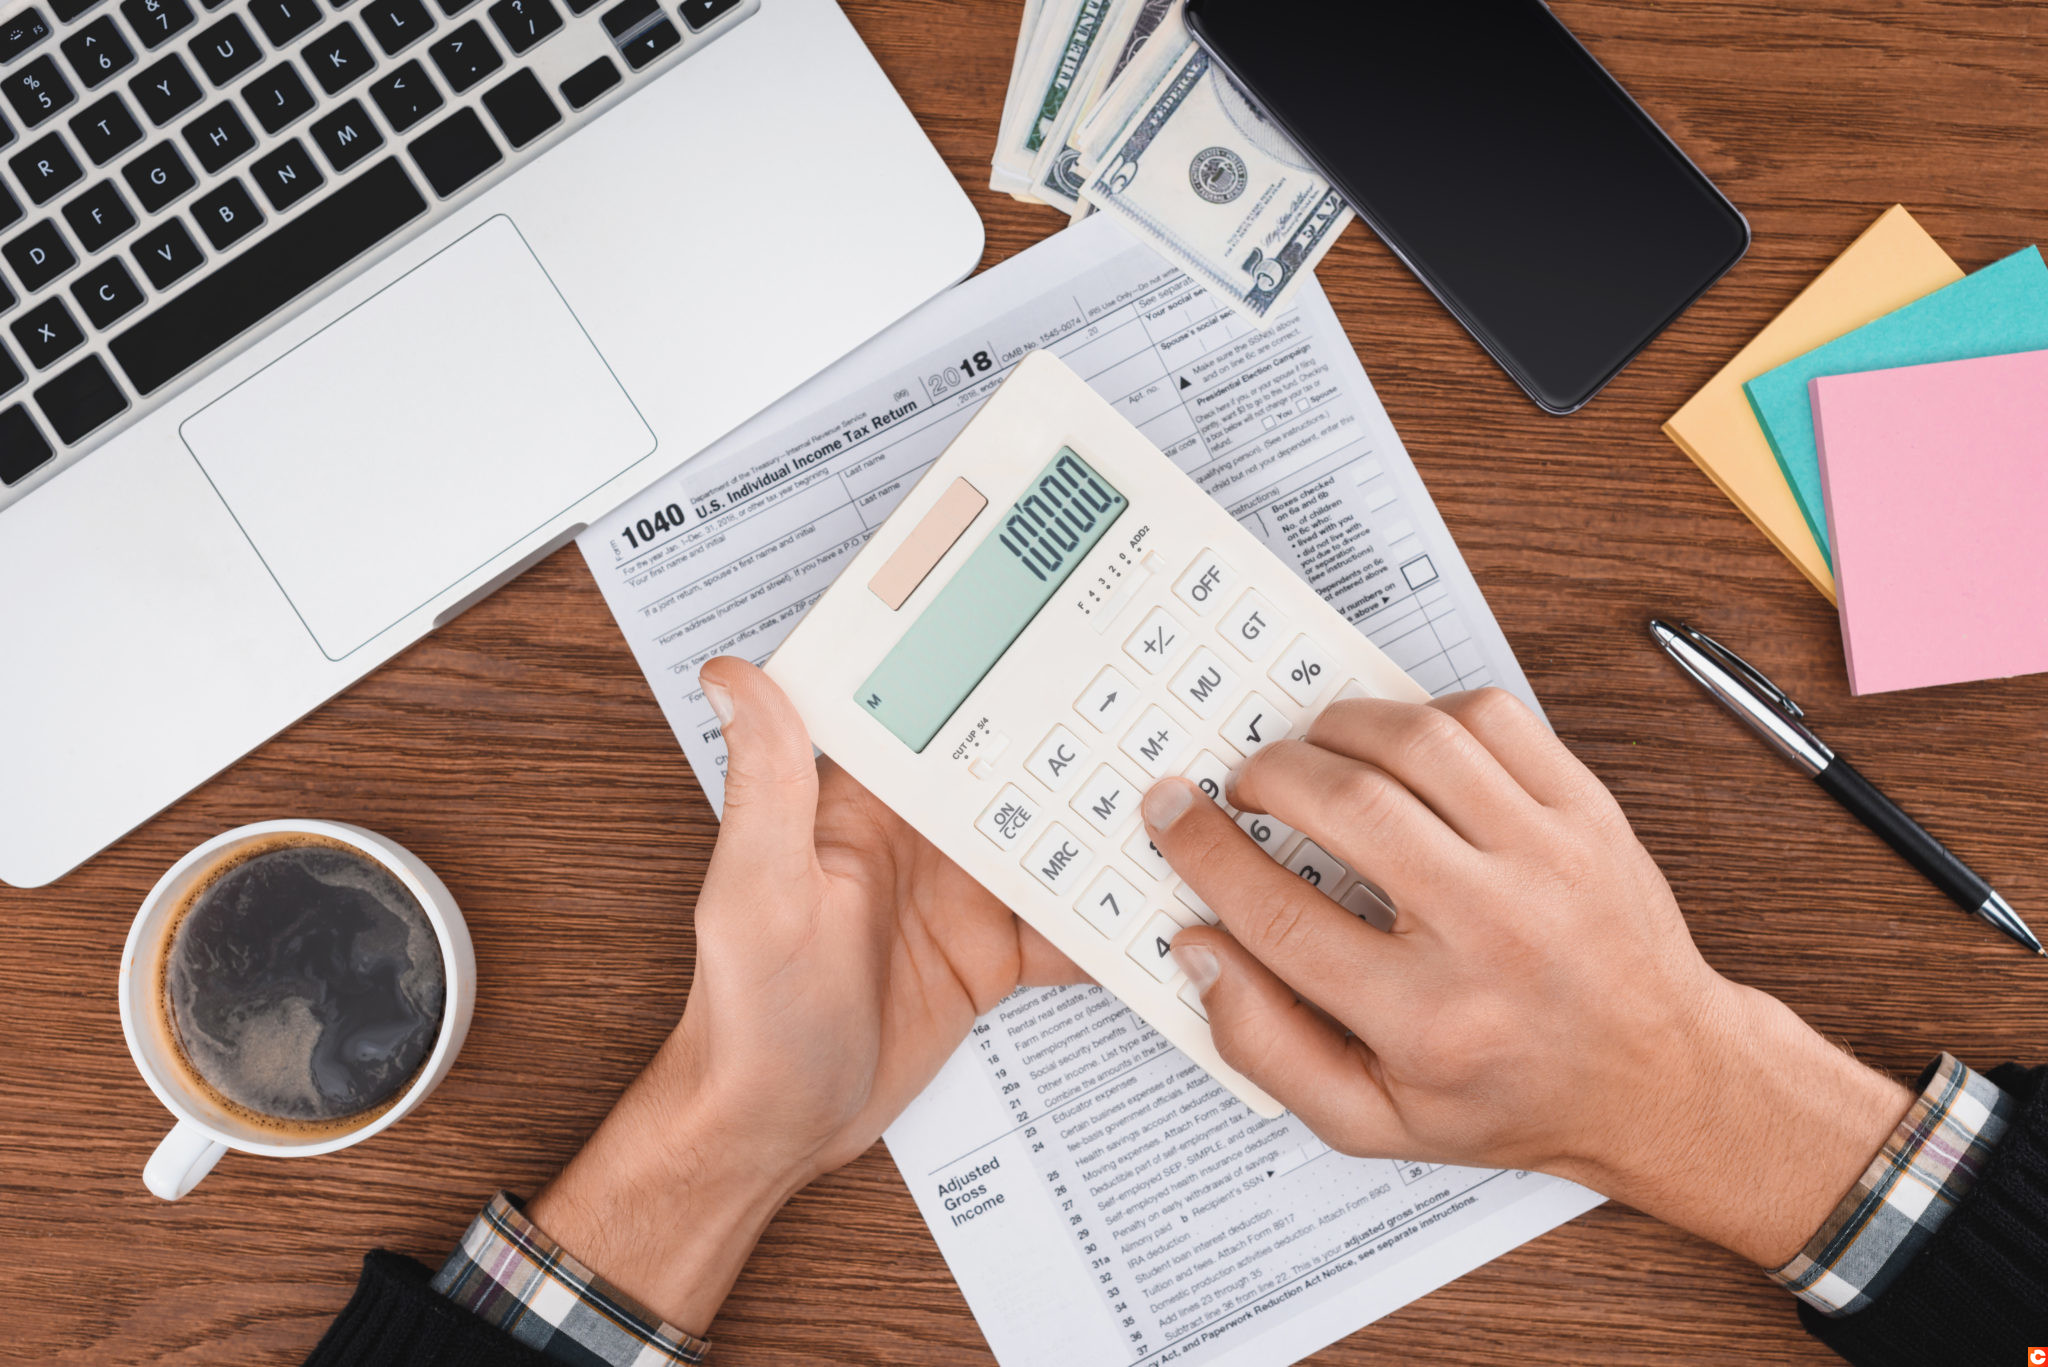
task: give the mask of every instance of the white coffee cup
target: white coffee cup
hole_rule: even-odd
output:
[[[131,928],[123,954],[119,984],[120,1015],[128,1047],[147,1084],[177,1121],[147,1162],[143,1179],[153,1195],[173,1201],[189,1193],[229,1149],[275,1157],[314,1156],[352,1146],[388,1128],[414,1109],[449,1072],[469,1028],[475,999],[476,961],[466,924],[448,888],[422,861],[398,844],[353,825],[315,820],[273,820],[226,831],[192,850],[166,873],[145,898]],[[441,1026],[431,1051],[402,1096],[354,1129],[296,1140],[262,1128],[235,1114],[186,1080],[160,1008],[160,965],[169,941],[167,922],[202,878],[244,847],[295,835],[315,837],[349,846],[380,864],[413,894],[434,929],[444,969],[445,989]]]

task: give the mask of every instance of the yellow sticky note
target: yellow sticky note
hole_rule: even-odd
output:
[[[1965,274],[1901,205],[1885,212],[1663,426],[1664,431],[1832,602],[1836,596],[1834,578],[1742,391],[1743,383],[1957,280]]]

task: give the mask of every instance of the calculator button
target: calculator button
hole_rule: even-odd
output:
[[[1200,991],[1193,982],[1189,981],[1180,990],[1177,995],[1179,1000],[1206,1022],[1208,1019],[1207,1012],[1201,1001]]]
[[[1107,765],[1097,768],[1073,800],[1072,807],[1097,830],[1107,834],[1123,825],[1137,807],[1143,790]]]
[[[1304,840],[1286,861],[1286,868],[1309,884],[1328,893],[1334,892],[1350,872],[1347,866],[1319,846],[1312,840]]]
[[[1199,716],[1206,719],[1215,715],[1226,703],[1235,686],[1236,676],[1218,655],[1206,647],[1201,647],[1169,685],[1173,694]]]
[[[1205,924],[1214,925],[1219,923],[1218,914],[1188,884],[1183,883],[1173,889],[1175,898]]]
[[[1153,778],[1165,777],[1188,744],[1190,736],[1158,706],[1150,706],[1141,716],[1137,724],[1120,743],[1120,748]]]
[[[1346,892],[1340,903],[1345,909],[1382,931],[1392,930],[1396,912],[1390,902],[1376,886],[1361,879]]]
[[[1208,751],[1201,751],[1181,775],[1192,782],[1228,814],[1235,815],[1236,811],[1224,798],[1230,772],[1222,761]]]
[[[1175,976],[1178,968],[1170,954],[1172,941],[1182,927],[1170,917],[1162,912],[1155,914],[1128,948],[1128,955],[1158,981],[1166,982]]]
[[[1207,616],[1220,606],[1223,597],[1237,582],[1236,572],[1211,550],[1204,549],[1173,587],[1174,593],[1198,615]]]
[[[1184,647],[1187,633],[1165,609],[1154,608],[1145,618],[1138,629],[1125,643],[1124,650],[1149,673],[1158,673],[1166,669]]]
[[[1107,938],[1119,939],[1143,907],[1143,897],[1132,884],[1113,869],[1104,869],[1096,877],[1076,904],[1076,911]]]
[[[1053,823],[1023,861],[1026,868],[1050,890],[1056,893],[1066,893],[1076,885],[1085,871],[1093,862],[1093,856],[1071,833],[1057,823]]]
[[[977,820],[976,827],[1002,850],[1011,849],[1039,824],[1038,811],[1034,803],[1014,785],[1007,785]]]
[[[1255,591],[1246,591],[1232,606],[1218,624],[1218,631],[1237,651],[1253,661],[1261,661],[1269,655],[1284,624],[1271,604]]]
[[[1152,878],[1163,881],[1175,876],[1171,865],[1158,850],[1146,830],[1140,827],[1124,847],[1124,853],[1142,870]]]
[[[1353,699],[1374,697],[1375,695],[1356,679],[1352,679],[1347,681],[1337,694],[1334,701],[1344,701]]]
[[[1224,740],[1241,753],[1248,757],[1270,744],[1288,735],[1292,729],[1290,721],[1271,703],[1258,693],[1251,693],[1225,724],[1221,734]]]
[[[1335,666],[1324,651],[1306,635],[1297,635],[1268,673],[1268,677],[1296,702],[1305,706],[1313,702],[1335,679]]]
[[[1268,814],[1244,812],[1237,819],[1237,823],[1268,855],[1277,859],[1281,850],[1296,833],[1294,829]]]
[[[1137,699],[1137,691],[1124,675],[1112,667],[1104,667],[1075,704],[1077,712],[1092,725],[1101,730],[1109,730],[1118,723]]]
[[[1057,791],[1073,778],[1087,747],[1064,726],[1056,726],[1026,762],[1026,770],[1052,791]]]

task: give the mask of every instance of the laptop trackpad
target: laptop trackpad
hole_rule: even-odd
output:
[[[489,220],[185,421],[180,434],[323,651],[338,660],[476,572],[655,449],[656,439],[513,224],[502,216]]]

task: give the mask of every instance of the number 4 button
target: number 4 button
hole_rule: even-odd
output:
[[[1120,937],[1142,907],[1142,897],[1129,881],[1112,869],[1106,869],[1101,872],[1076,904],[1076,910],[1103,935],[1112,939]]]
[[[1175,976],[1178,968],[1170,954],[1171,943],[1182,927],[1164,912],[1155,913],[1128,949],[1127,954],[1158,981],[1164,982]]]

